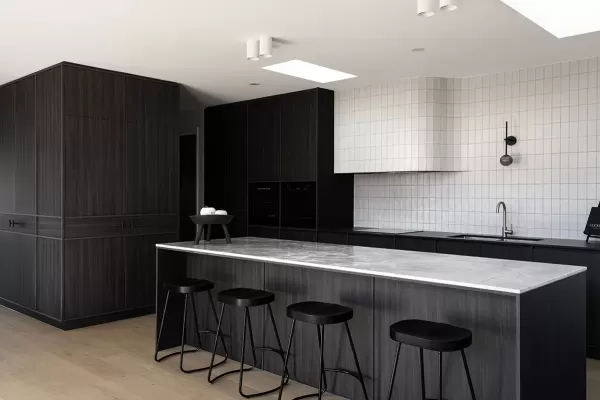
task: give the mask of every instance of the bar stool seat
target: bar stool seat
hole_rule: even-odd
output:
[[[180,294],[187,294],[203,292],[214,289],[214,284],[208,280],[189,278],[177,278],[163,283],[163,288],[170,291]]]
[[[272,303],[275,299],[274,294],[266,291],[246,288],[236,288],[222,291],[218,295],[218,301],[224,304],[240,307],[254,307]]]
[[[337,304],[309,301],[311,302],[303,302],[290,305],[287,309],[287,316],[291,319],[318,325],[324,325],[335,324],[349,321],[353,316],[353,309]]]
[[[394,341],[421,348],[438,352],[452,352],[461,350],[469,347],[472,343],[472,334],[469,330],[447,324],[421,320],[404,320],[393,324],[390,328],[390,337]]]

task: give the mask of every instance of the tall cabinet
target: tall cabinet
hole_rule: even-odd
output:
[[[153,312],[154,306],[155,278],[155,243],[176,241],[178,228],[178,154],[176,124],[180,87],[173,83],[67,63],[62,63],[0,87],[0,252],[4,260],[0,267],[0,303],[66,329]]]

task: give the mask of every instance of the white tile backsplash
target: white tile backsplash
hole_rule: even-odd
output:
[[[374,168],[384,171],[389,167],[412,165],[414,158],[431,150],[433,160],[439,153],[427,144],[448,143],[447,151],[464,162],[465,172],[420,172],[355,174],[355,226],[369,227],[498,234],[502,223],[501,215],[495,213],[497,201],[504,200],[508,209],[508,220],[517,235],[562,238],[581,238],[590,208],[597,205],[600,198],[599,126],[600,106],[598,59],[594,58],[516,71],[461,79],[418,78],[336,93],[336,172]],[[515,160],[511,167],[502,167],[498,161],[504,150],[504,122],[509,120],[509,134],[517,137],[518,143],[508,150]],[[435,109],[435,96],[445,96],[446,110]],[[419,86],[425,83],[426,90],[412,90],[412,84]],[[437,120],[429,114],[446,116]],[[457,143],[458,149],[453,149],[451,143]]]

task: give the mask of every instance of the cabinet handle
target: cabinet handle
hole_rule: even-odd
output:
[[[120,226],[122,232],[126,227],[126,221],[121,221]]]
[[[13,226],[14,221],[13,220],[9,220],[9,228],[12,228]]]

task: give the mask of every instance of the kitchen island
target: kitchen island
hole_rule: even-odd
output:
[[[179,277],[207,278],[215,283],[215,292],[234,287],[247,287],[272,291],[276,297],[273,307],[278,330],[286,336],[292,322],[286,317],[285,308],[291,303],[310,300],[340,303],[354,308],[354,319],[350,322],[371,399],[381,399],[386,396],[396,344],[389,339],[389,326],[396,321],[413,318],[450,323],[473,331],[474,341],[467,354],[478,398],[493,400],[536,399],[585,399],[585,361],[586,268],[582,267],[348,246],[253,238],[234,239],[233,244],[217,241],[195,245],[190,242],[157,245],[157,322],[161,319],[165,296],[160,282]],[[318,369],[315,328],[300,323],[292,348],[290,362],[292,379],[314,386],[319,384],[314,372]],[[395,390],[396,398],[420,398],[418,350],[407,347],[401,356]],[[468,387],[459,353],[450,353],[444,359],[444,397],[450,399],[468,398]],[[329,327],[326,339],[326,365],[352,368],[353,361],[341,327]],[[178,346],[181,336],[182,298],[170,303],[160,349]],[[225,334],[234,341],[229,347],[229,356],[238,361],[243,315],[237,312],[226,315]],[[251,310],[258,346],[273,346],[276,340],[266,322],[264,309]],[[348,377],[331,375],[329,391],[351,399],[362,399],[358,384]],[[425,352],[427,390],[430,395],[437,393],[437,354]],[[216,322],[209,312],[205,295],[199,294],[196,299],[201,328],[216,329]],[[281,361],[268,354],[259,360],[258,367],[277,374],[281,373]],[[212,351],[212,336],[197,344],[190,323],[187,327],[188,344]]]

